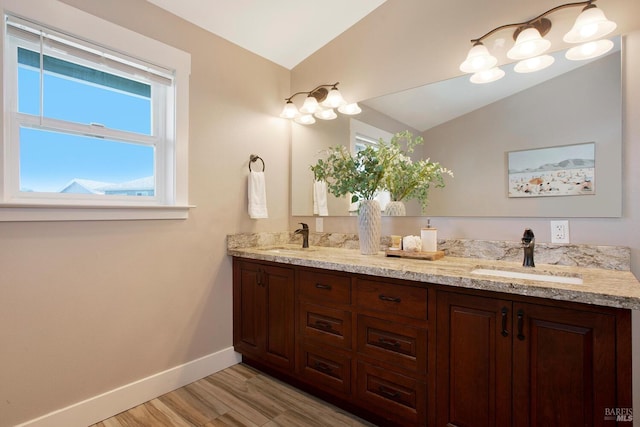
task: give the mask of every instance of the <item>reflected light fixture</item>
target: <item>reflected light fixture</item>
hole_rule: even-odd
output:
[[[584,60],[594,58],[607,52],[613,48],[614,44],[611,40],[605,39],[594,41],[592,41],[570,48],[565,55],[568,60]]]
[[[522,60],[517,63],[514,67],[514,71],[520,73],[528,73],[538,71],[548,67],[555,62],[555,58],[550,55],[542,55]]]
[[[543,55],[551,46],[551,42],[543,37],[551,30],[551,21],[545,17],[563,8],[585,6],[570,31],[565,34],[562,41],[581,44],[568,50],[566,54],[567,59],[574,60],[584,60],[594,58],[607,52],[615,45],[610,40],[600,39],[615,30],[617,26],[615,22],[608,20],[602,11],[593,4],[596,0],[589,0],[580,2],[564,4],[553,8],[528,21],[503,25],[495,28],[478,38],[471,40],[472,46],[465,60],[460,66],[460,70],[466,73],[473,73],[469,80],[474,83],[488,83],[498,80],[506,74],[497,65],[497,60],[482,43],[484,39],[499,31],[516,27],[513,37],[515,42],[512,48],[508,50],[507,57],[519,61],[514,67],[514,71],[521,73],[529,73],[543,69],[553,64],[554,58],[549,55]]]
[[[334,84],[328,84],[320,85],[310,91],[306,91],[298,92],[285,99],[285,105],[279,116],[283,118],[292,119],[297,123],[308,125],[316,122],[315,118],[323,120],[331,120],[337,118],[336,109],[341,113],[347,115],[354,115],[360,113],[361,110],[357,103],[347,103],[342,96],[337,88],[339,81]],[[292,100],[295,96],[306,94],[307,96],[302,106],[298,109]]]

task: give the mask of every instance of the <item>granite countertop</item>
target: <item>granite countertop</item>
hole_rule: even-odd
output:
[[[300,245],[284,244],[284,245],[239,248],[228,248],[228,255],[243,258],[276,262],[339,271],[438,284],[456,287],[485,290],[498,292],[628,309],[640,309],[640,283],[631,272],[597,268],[542,264],[537,263],[535,268],[526,268],[516,262],[447,256],[437,261],[418,260],[393,257],[387,257],[383,251],[376,255],[361,255],[359,250],[317,246],[302,251]],[[582,279],[582,284],[561,283],[538,280],[488,276],[471,273],[476,269],[497,270],[538,274],[560,277],[576,277]]]

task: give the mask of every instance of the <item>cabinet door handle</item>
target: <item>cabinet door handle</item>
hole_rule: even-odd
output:
[[[383,386],[380,386],[378,390],[380,394],[384,396],[385,397],[395,400],[399,397],[399,392],[395,391]]]
[[[315,286],[317,289],[330,290],[332,289],[332,286],[330,285],[320,283],[316,283]]]
[[[313,325],[320,329],[327,330],[329,331],[332,330],[332,325],[328,322],[320,320],[316,320]]]
[[[379,297],[380,300],[385,301],[399,303],[401,302],[401,299],[397,297],[391,297],[380,294]]]
[[[507,329],[507,319],[508,309],[504,306],[501,311],[502,321],[502,330],[501,335],[504,337],[508,337],[509,333]]]
[[[377,341],[384,346],[397,348],[400,347],[400,343],[398,341],[381,337],[381,338]]]
[[[523,335],[524,321],[524,311],[522,310],[518,310],[517,315],[517,320],[518,326],[517,324],[518,332],[517,337],[520,341],[525,339],[524,333]]]
[[[262,269],[258,269],[256,273],[256,283],[258,286],[262,286],[262,273],[263,275]]]

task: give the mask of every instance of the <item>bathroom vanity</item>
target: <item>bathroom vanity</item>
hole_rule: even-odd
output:
[[[640,284],[629,271],[547,265],[525,270],[518,263],[448,256],[439,261],[428,261],[360,255],[357,250],[315,247],[303,251],[298,246],[282,245],[228,249],[233,258],[234,346],[247,363],[381,425],[494,426],[538,426],[561,425],[602,426],[615,425],[604,417],[608,408],[631,408],[631,309],[640,309]],[[535,269],[537,279],[512,277],[511,273],[529,273]],[[479,271],[507,272],[507,277],[484,274]]]

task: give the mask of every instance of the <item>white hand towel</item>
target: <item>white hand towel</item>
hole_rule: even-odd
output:
[[[252,219],[268,218],[266,191],[266,186],[264,172],[260,171],[250,171],[248,179],[248,213]]]
[[[325,181],[314,181],[313,190],[313,195],[314,199],[313,201],[314,205],[314,209],[313,213],[322,216],[328,216],[327,193],[327,185]]]
[[[403,237],[403,250],[411,252],[421,251],[421,236],[416,236],[411,235]]]

